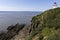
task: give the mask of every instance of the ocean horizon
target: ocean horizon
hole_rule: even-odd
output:
[[[37,15],[41,13],[40,11],[0,11],[0,32],[2,30],[6,30],[6,29],[8,26],[13,25],[17,23],[22,24],[29,24],[30,20],[31,22],[32,17]]]

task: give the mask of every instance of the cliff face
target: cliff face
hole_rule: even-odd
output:
[[[44,12],[39,15],[33,17],[31,21],[31,23],[27,28],[23,28],[19,33],[19,34],[12,38],[11,40],[60,40],[60,8],[54,8],[56,9],[51,9]],[[24,31],[23,32],[23,30],[24,30]]]
[[[58,40],[56,39],[60,40],[60,33],[59,35],[60,31],[60,8],[54,8],[56,9],[51,9],[46,11],[39,15],[33,17],[31,21],[31,25],[29,29],[29,34],[30,32],[29,39],[27,40]]]

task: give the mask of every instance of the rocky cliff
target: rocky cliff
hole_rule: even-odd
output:
[[[19,33],[18,35],[15,36],[14,38],[14,40],[60,40],[60,8],[50,9],[50,10],[48,10],[40,14],[40,15],[35,16],[32,18],[31,23],[27,28],[23,28]],[[25,29],[25,30],[24,29]],[[23,30],[24,30],[24,31]]]
[[[60,40],[60,8],[54,8],[56,9],[51,9],[44,12],[39,15],[33,17],[31,21],[31,25],[29,29],[29,33],[30,33],[28,38],[30,38],[27,40]]]

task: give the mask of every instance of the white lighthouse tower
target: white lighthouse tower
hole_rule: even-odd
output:
[[[57,2],[54,2],[53,7],[53,8],[57,8],[58,7]]]

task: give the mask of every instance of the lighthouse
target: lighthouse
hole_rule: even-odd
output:
[[[57,8],[58,7],[57,2],[54,2],[53,7],[53,8]]]

